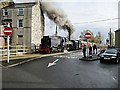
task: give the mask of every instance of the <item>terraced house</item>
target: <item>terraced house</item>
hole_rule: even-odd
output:
[[[27,47],[29,50],[30,53],[31,51],[31,47],[32,43],[36,45],[39,44],[40,44],[41,41],[40,41],[42,37],[44,32],[43,32],[44,27],[43,23],[44,25],[44,17],[39,5],[35,2],[31,2],[27,3],[16,3],[13,5],[11,5],[7,7],[1,9],[0,12],[1,12],[0,15],[1,26],[4,26],[5,27],[9,22],[13,32],[11,36],[10,35],[11,40],[10,44],[13,46],[15,46],[19,45]],[[2,35],[2,38],[3,36],[7,44],[5,35]],[[3,32],[3,28],[2,27],[1,32]]]

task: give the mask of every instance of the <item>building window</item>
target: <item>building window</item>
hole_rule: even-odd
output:
[[[18,35],[18,45],[23,45],[23,35]]]
[[[3,13],[4,15],[2,16],[8,16],[8,10],[6,9],[5,8]]]
[[[24,14],[24,9],[23,8],[19,8],[18,11],[18,15],[23,16]]]
[[[21,19],[19,20],[18,21],[18,28],[23,28],[23,20]]]

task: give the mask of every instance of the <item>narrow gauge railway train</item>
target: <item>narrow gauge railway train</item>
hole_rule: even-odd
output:
[[[39,52],[42,53],[46,53],[59,52],[63,52],[65,48],[69,51],[74,50],[78,50],[80,45],[79,44],[79,40],[74,40],[66,41],[68,40],[64,37],[58,36],[43,36],[42,40],[41,38],[41,43],[39,47]]]
[[[41,38],[41,43],[39,47],[39,52],[42,53],[47,53],[58,52],[62,52],[64,50],[65,38],[60,36],[43,36],[42,40]]]
[[[67,42],[66,41],[67,49],[68,51],[75,50],[76,50],[80,49],[79,45],[80,46],[79,40],[71,40]]]

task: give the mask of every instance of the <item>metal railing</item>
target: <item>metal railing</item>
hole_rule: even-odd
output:
[[[10,46],[10,56],[14,56],[12,55],[18,56],[23,55],[27,53],[28,53],[28,47],[20,45],[15,45],[17,46]],[[8,52],[7,50],[7,46],[0,46],[0,57],[3,56],[1,57],[7,56],[7,52]]]

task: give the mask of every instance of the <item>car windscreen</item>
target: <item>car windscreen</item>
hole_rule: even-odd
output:
[[[105,51],[105,53],[114,54],[118,53],[117,52],[117,50],[115,49],[109,49]]]

